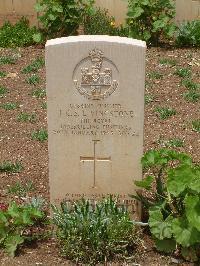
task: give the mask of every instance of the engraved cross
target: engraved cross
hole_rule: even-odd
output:
[[[93,156],[87,156],[89,157],[84,156],[80,156],[80,161],[83,162],[88,161],[92,161],[94,163],[93,166],[93,188],[96,188],[96,165],[98,161],[107,162],[107,161],[111,161],[111,157],[98,157],[96,153],[96,146],[99,141],[100,143],[100,140],[93,140]]]

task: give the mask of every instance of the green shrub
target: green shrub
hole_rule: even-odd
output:
[[[92,16],[87,16],[84,22],[84,34],[89,35],[109,35],[124,36],[128,36],[128,30],[123,27],[122,26],[118,27],[115,26],[115,21],[114,17],[110,16],[109,15],[107,10],[105,9],[97,8]]]
[[[33,236],[34,239],[33,230],[32,230],[40,222],[44,219],[44,212],[37,206],[35,206],[35,199],[31,203],[25,204],[17,204],[16,202],[12,202],[8,205],[1,203],[0,204],[0,246],[4,248],[7,253],[11,256],[14,257],[19,246],[25,242],[30,241]]]
[[[188,46],[194,46],[199,47],[200,45],[200,21],[198,20],[194,20],[196,21],[187,22],[183,22],[179,27],[176,38],[176,43],[179,47]]]
[[[48,138],[48,134],[47,130],[43,129],[39,130],[32,132],[31,136],[33,140],[37,140],[43,142],[47,140]]]
[[[173,150],[163,149],[159,150],[151,150],[144,155],[142,159],[142,164],[148,175],[141,181],[136,181],[135,183],[140,189],[144,189],[144,193],[140,192],[137,192],[137,196],[131,196],[143,202],[143,203],[149,212],[149,224],[150,230],[154,238],[156,246],[159,251],[171,252],[175,251],[177,247],[181,250],[182,255],[186,258],[194,261],[198,260],[200,244],[200,165],[193,164],[191,157],[183,153],[179,153]]]
[[[1,29],[0,30],[0,47],[5,47],[3,48],[12,47],[19,47],[28,46],[33,44],[36,42],[34,42],[32,37],[37,31],[36,27],[32,27],[32,28],[29,27],[29,23],[27,19],[23,17],[14,25],[13,25],[9,22],[5,22]]]
[[[176,110],[172,108],[161,107],[157,107],[155,110],[155,113],[156,111],[159,115],[160,119],[164,119],[163,120],[168,118],[176,114]]]
[[[135,38],[144,40],[151,44],[157,45],[162,37],[169,38],[173,37],[176,28],[173,22],[174,17],[175,19],[175,8],[174,1],[166,0],[128,0],[128,5],[127,22],[129,29],[129,36]]]
[[[36,11],[42,14],[39,19],[42,24],[42,32],[45,37],[53,38],[56,37],[66,36],[76,34],[80,24],[83,24],[85,17],[93,13],[93,8],[94,0],[66,0],[68,1],[60,0],[39,0],[35,6]]]
[[[136,243],[137,235],[133,223],[132,223],[128,213],[124,207],[117,207],[117,201],[110,198],[102,200],[102,202],[97,203],[94,205],[86,199],[72,205],[63,202],[60,209],[54,206],[53,209],[53,221],[57,228],[57,235],[60,242],[60,247],[62,250],[62,254],[69,259],[78,263],[84,263],[88,265],[97,265],[97,263],[113,260],[116,258],[119,260],[123,260],[127,257],[133,254],[133,250]]]

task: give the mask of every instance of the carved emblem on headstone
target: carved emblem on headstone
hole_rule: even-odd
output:
[[[118,81],[113,79],[113,71],[117,72],[116,67],[111,61],[104,57],[103,52],[96,48],[91,50],[88,57],[83,60],[79,63],[75,69],[74,74],[74,83],[76,88],[80,94],[91,100],[101,100],[109,96],[117,89],[118,85]],[[106,67],[104,66],[104,62],[106,62]]]

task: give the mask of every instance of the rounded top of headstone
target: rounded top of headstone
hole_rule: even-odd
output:
[[[46,44],[46,48],[48,46],[56,45],[73,43],[82,42],[100,42],[115,43],[131,45],[146,48],[146,42],[140,40],[124,37],[115,36],[101,35],[80,35],[78,36],[72,36],[59,38],[48,40]]]

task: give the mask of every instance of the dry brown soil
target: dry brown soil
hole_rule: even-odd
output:
[[[47,128],[47,117],[46,110],[42,108],[42,104],[46,102],[45,98],[39,99],[32,96],[32,91],[39,88],[45,88],[45,69],[44,67],[38,71],[41,81],[38,86],[29,85],[25,80],[31,74],[22,74],[21,70],[33,60],[37,57],[44,56],[44,50],[38,48],[30,47],[23,49],[8,50],[4,49],[0,50],[0,56],[5,55],[14,55],[18,57],[16,64],[10,65],[0,65],[0,71],[5,71],[8,75],[4,78],[0,78],[0,85],[7,87],[8,93],[0,98],[0,104],[10,102],[14,102],[20,104],[18,108],[14,110],[5,110],[0,107],[0,163],[4,161],[20,161],[24,168],[20,173],[14,174],[0,173],[0,202],[5,202],[8,198],[7,189],[18,181],[25,183],[31,180],[34,184],[37,196],[43,196],[48,202],[49,198],[48,175],[48,158],[47,141],[41,142],[31,139],[31,133],[38,129]],[[200,119],[200,107],[199,102],[195,103],[187,102],[181,95],[188,90],[181,83],[182,78],[174,74],[176,68],[191,68],[193,81],[200,82],[200,51],[193,49],[182,49],[178,50],[170,49],[158,49],[152,48],[147,50],[146,67],[147,79],[146,94],[153,96],[153,101],[145,105],[145,125],[144,150],[162,147],[167,140],[174,138],[180,138],[184,143],[183,147],[176,149],[190,154],[195,162],[200,162],[200,133],[196,132],[192,129],[192,120]],[[50,240],[38,243],[37,246],[25,247],[17,257],[13,259],[8,258],[6,254],[1,250],[0,253],[0,265],[70,265],[69,262],[60,257],[55,238]],[[156,252],[149,237],[145,235],[143,245],[144,246],[139,248],[139,254],[136,260],[141,266],[188,265],[193,264],[182,263],[162,254]],[[160,119],[155,111],[155,107],[168,107],[176,109],[176,115],[164,120]],[[37,118],[36,123],[24,122],[17,122],[17,116],[22,112],[35,113]],[[176,60],[176,66],[158,63],[163,58]],[[161,78],[155,78],[155,71],[163,75]]]

